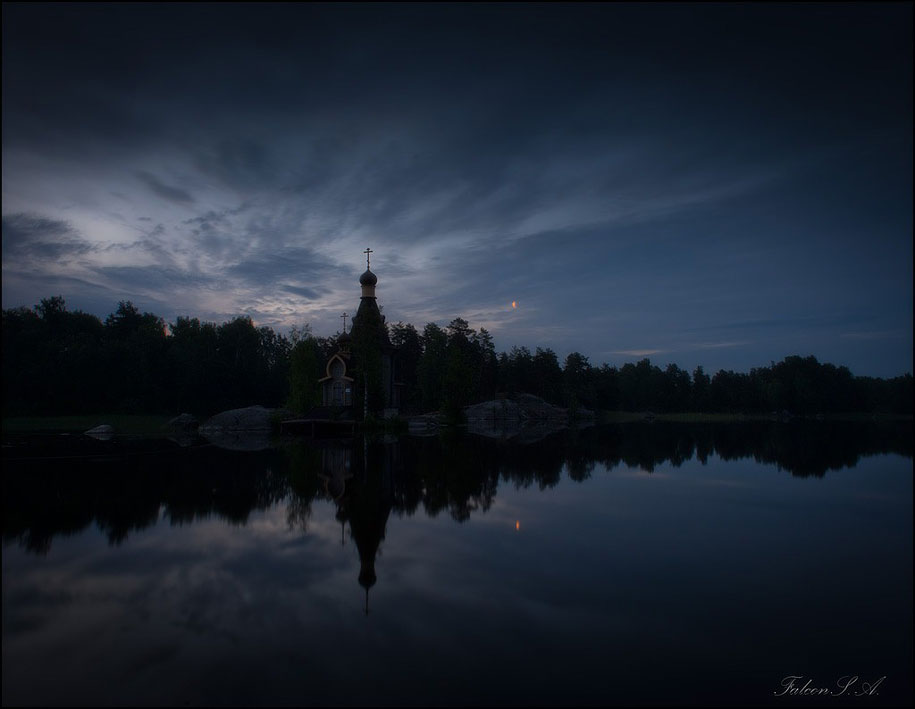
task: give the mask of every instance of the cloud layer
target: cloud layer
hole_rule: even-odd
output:
[[[686,366],[749,368],[791,354],[813,354],[865,373],[894,375],[912,368],[912,205],[911,6],[522,6],[83,6],[3,7],[3,307],[30,305],[59,291],[71,305],[106,315],[125,297],[168,318],[186,314],[217,320],[244,313],[278,328],[308,321],[319,334],[337,330],[340,312],[355,309],[363,249],[370,245],[388,320],[446,323],[458,315],[494,331],[497,346],[548,346],[618,363],[644,352]],[[896,333],[884,339],[842,335],[871,332]]]

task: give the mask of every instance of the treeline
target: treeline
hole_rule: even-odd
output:
[[[800,414],[867,412],[912,414],[913,379],[910,374],[887,380],[869,377],[854,377],[847,367],[818,362],[815,357],[791,356],[768,367],[754,368],[748,374],[722,370],[709,377],[700,365],[691,373],[671,363],[664,370],[645,359],[618,367],[592,365],[587,357],[575,351],[567,355],[562,365],[552,349],[515,347],[496,356],[488,331],[470,329],[466,321],[457,318],[444,329],[429,323],[420,336],[411,325],[399,323],[390,327],[393,342],[404,352],[399,374],[405,385],[407,407],[419,410],[452,409],[495,397],[496,393],[531,393],[557,406],[613,411],[769,413],[773,411]]]
[[[204,414],[257,403],[303,411],[321,403],[318,383],[328,358],[338,349],[334,337],[315,337],[306,330],[293,330],[289,338],[242,316],[219,325],[181,316],[171,324],[151,313],[141,313],[130,301],[123,302],[103,322],[94,315],[68,310],[62,297],[53,297],[34,307],[2,311],[3,414],[57,414],[109,412],[174,413],[184,411]],[[522,392],[538,395],[550,403],[574,409],[673,412],[683,411],[753,413],[789,411],[794,414],[865,412],[912,414],[912,375],[887,379],[853,376],[849,369],[796,356],[744,373],[721,370],[710,377],[700,366],[691,373],[672,364],[663,370],[646,359],[618,367],[592,365],[587,357],[574,351],[562,360],[550,349],[517,347],[498,354],[486,329],[474,330],[460,317],[444,328],[430,322],[421,333],[408,323],[388,324],[390,340],[398,349],[394,379],[402,384],[402,412],[411,413],[441,410],[454,414],[470,403]]]
[[[219,325],[181,317],[167,327],[163,319],[149,312],[141,313],[130,301],[124,302],[102,322],[96,316],[78,311],[68,311],[62,298],[43,299],[35,309],[20,308],[2,311],[2,378],[4,414],[60,414],[110,412],[139,413],[210,412],[262,402],[277,405],[287,396],[290,342],[267,327],[255,327],[250,318],[240,317]]]

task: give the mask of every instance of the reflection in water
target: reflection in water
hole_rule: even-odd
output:
[[[318,476],[325,481],[325,491],[333,500],[337,509],[335,517],[344,529],[349,522],[351,535],[357,547],[360,563],[358,582],[365,590],[365,615],[369,612],[369,589],[376,584],[375,559],[381,542],[384,538],[387,521],[394,501],[392,477],[394,473],[393,461],[397,450],[397,445],[379,446],[370,446],[366,443],[361,447],[363,455],[356,458],[361,464],[355,474],[352,468],[354,447],[340,442],[333,442],[321,450],[321,469]]]
[[[3,449],[3,542],[18,546],[4,554],[4,702],[193,704],[656,703],[710,701],[763,704],[788,671],[832,683],[837,669],[886,678],[884,704],[905,696],[911,685],[911,479],[900,457],[861,459],[884,452],[912,457],[911,423],[858,425],[815,422],[679,425],[654,422],[570,430],[524,446],[459,433],[394,441],[285,441],[268,450],[229,450],[156,441],[52,437],[40,442],[8,438]],[[800,479],[859,463],[858,470],[816,482]]]
[[[380,441],[286,441],[274,449],[251,451],[228,450],[210,446],[178,447],[171,441],[99,441],[77,436],[10,437],[3,447],[3,541],[17,540],[30,551],[46,554],[55,535],[71,535],[96,522],[115,546],[133,532],[157,523],[161,515],[177,526],[216,515],[232,524],[244,524],[253,510],[264,510],[285,499],[289,526],[306,531],[313,499],[332,499],[338,506],[338,520],[348,524],[365,565],[359,582],[370,587],[375,581],[372,560],[382,538],[389,513],[413,515],[420,506],[432,518],[446,510],[455,521],[464,522],[475,511],[485,512],[492,505],[500,482],[522,487],[552,488],[561,480],[563,468],[573,481],[586,481],[598,463],[610,470],[622,464],[650,472],[663,462],[677,468],[694,457],[704,464],[713,454],[727,461],[748,458],[786,470],[796,477],[822,476],[829,470],[855,466],[861,457],[891,452],[912,458],[912,422],[857,423],[796,421],[719,424],[632,423],[565,431],[528,445],[516,445],[449,430],[441,436]]]

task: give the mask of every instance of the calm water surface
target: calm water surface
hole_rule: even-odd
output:
[[[523,444],[465,435],[369,442],[286,442],[255,452],[150,440],[95,441],[83,436],[5,437],[3,469],[3,704],[698,704],[713,703],[853,706],[904,703],[912,697],[912,424],[868,425],[796,422],[718,425],[632,424],[561,433]],[[840,677],[858,676],[842,696],[777,696],[789,675],[800,685],[836,691]]]

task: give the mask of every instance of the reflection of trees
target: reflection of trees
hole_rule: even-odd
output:
[[[796,476],[823,476],[827,471],[854,466],[864,456],[888,452],[912,457],[912,422],[753,422],[682,424],[656,421],[595,427],[557,433],[526,446],[452,431],[435,438],[405,438],[389,443],[293,442],[268,451],[238,452],[209,447],[181,448],[167,441],[98,441],[85,437],[49,437],[36,444],[7,439],[3,452],[3,540],[16,540],[32,552],[47,554],[54,536],[75,534],[95,522],[114,545],[165,517],[175,526],[216,516],[232,524],[245,524],[251,514],[285,499],[288,525],[305,531],[314,499],[335,500],[339,521],[349,524],[362,558],[374,558],[390,513],[412,515],[420,508],[431,517],[445,511],[460,523],[491,507],[500,481],[519,487],[549,488],[560,482],[564,465],[571,480],[586,481],[597,463],[611,469],[621,464],[651,471],[663,463],[677,467],[694,458],[704,464],[713,453],[725,460],[752,458],[761,463],[774,464]]]
[[[277,452],[238,453],[212,448],[181,448],[168,441],[96,441],[87,437],[52,437],[41,440],[39,447],[19,445],[4,450],[3,499],[3,540],[19,539],[29,550],[47,554],[54,535],[77,533],[95,521],[113,545],[121,544],[130,534],[155,524],[161,515],[177,526],[215,515],[234,524],[244,524],[253,509],[266,509],[285,497],[288,487]]]

